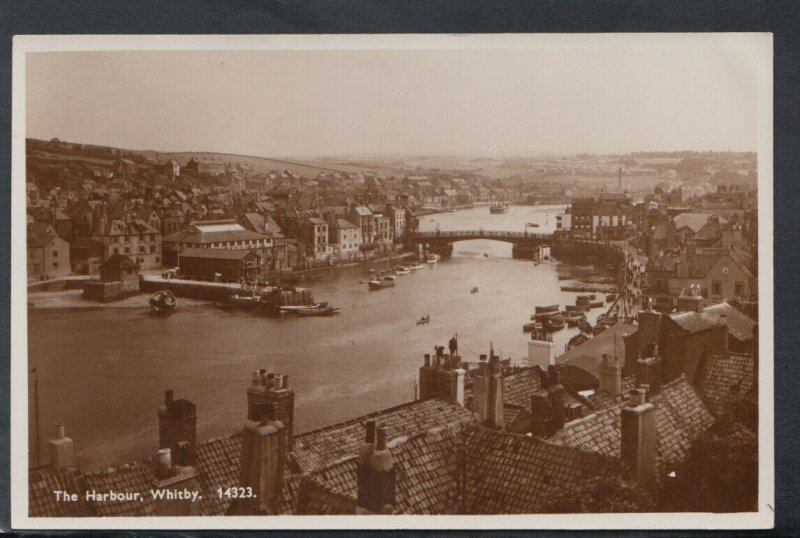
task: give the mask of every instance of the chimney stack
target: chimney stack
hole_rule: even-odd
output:
[[[379,426],[377,431],[375,448],[368,457],[357,459],[357,488],[358,514],[382,514],[394,512],[394,507],[396,503],[396,473],[391,452],[387,445],[388,435],[386,426]]]
[[[630,364],[626,363],[623,372],[623,377],[635,375],[637,366],[635,360],[637,357],[648,356],[646,350],[652,345],[660,345],[662,314],[654,311],[648,306],[648,309],[640,311],[637,318],[638,324],[638,348],[635,355],[630,357]]]
[[[631,481],[640,486],[647,488],[653,487],[656,482],[656,409],[654,405],[645,401],[646,397],[644,389],[635,389],[630,392],[629,400],[621,411],[621,458]]]
[[[262,415],[255,411],[259,402],[274,406],[276,420],[282,423],[286,430],[290,449],[293,443],[293,422],[295,394],[289,387],[289,379],[288,375],[277,373],[267,373],[267,369],[260,369],[253,373],[253,383],[247,390],[248,411],[247,416],[247,421],[259,421]]]
[[[485,422],[487,415],[487,401],[488,379],[488,372],[487,355],[481,354],[479,357],[479,369],[474,381],[473,388],[473,395],[472,410],[478,417],[481,422]]]
[[[615,398],[619,396],[621,392],[622,376],[623,365],[619,361],[617,357],[610,358],[608,354],[602,354],[602,359],[599,366],[599,379],[598,392],[606,391]]]
[[[187,466],[193,465],[195,460],[196,434],[196,408],[195,404],[185,399],[174,400],[174,394],[172,390],[166,390],[164,405],[158,410],[159,426],[159,448],[168,448],[174,456],[178,455],[186,460],[180,459],[175,462],[180,465]],[[188,448],[184,450],[178,450],[178,444],[182,442],[188,443]]]
[[[657,345],[651,346],[649,355],[637,360],[637,370],[635,376],[637,385],[649,385],[649,390],[648,400],[660,394],[662,381],[661,372],[661,358],[660,358]]]
[[[486,415],[484,418],[484,424],[489,427],[495,429],[504,429],[504,382],[500,360],[498,356],[492,355],[489,360],[485,382]]]
[[[538,330],[533,333],[530,341],[528,341],[528,366],[538,366],[545,370],[551,365],[555,365],[555,346],[550,335],[544,329]]]
[[[531,395],[531,413],[532,419],[531,430],[533,434],[542,437],[550,437],[564,426],[565,420],[564,402],[565,398],[565,389],[561,383],[560,370],[557,366],[550,366],[546,372],[540,371],[541,388]]]
[[[72,439],[66,436],[64,424],[57,424],[56,438],[48,440],[49,463],[51,467],[60,470],[75,467],[74,443]]]
[[[242,500],[237,510],[241,513],[256,514],[262,512],[261,507],[262,503],[268,503],[280,497],[283,484],[283,475],[288,449],[288,433],[284,425],[276,419],[276,410],[274,405],[267,404],[263,407],[264,414],[259,421],[251,420],[245,424],[242,441],[242,450],[239,485],[243,487],[252,487],[255,498]]]
[[[431,354],[425,354],[423,366],[420,367],[419,374],[419,400],[425,400],[434,397],[436,394],[436,367],[431,365]]]
[[[683,289],[681,294],[678,298],[678,311],[703,312],[703,297],[699,285],[693,284],[688,287]]]

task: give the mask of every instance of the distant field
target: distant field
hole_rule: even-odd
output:
[[[104,159],[81,155],[76,155],[56,153],[52,153],[43,151],[35,150],[36,153],[47,159],[50,159],[66,161],[75,161],[91,163],[103,166],[111,166],[116,161],[113,159]]]

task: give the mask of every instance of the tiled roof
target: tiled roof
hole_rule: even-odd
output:
[[[555,494],[577,487],[592,477],[600,475],[617,475],[620,469],[617,461],[598,454],[594,454],[529,437],[499,432],[482,428],[473,428],[467,431],[465,438],[465,466],[463,512],[474,514],[541,513],[548,502]]]
[[[599,379],[599,363],[604,353],[613,357],[616,351],[617,356],[622,356],[624,352],[624,337],[637,331],[638,327],[632,324],[617,323],[578,346],[556,357],[556,364],[569,364],[587,371],[595,377]],[[580,359],[581,357],[587,357],[595,360]]]
[[[43,222],[35,222],[27,225],[27,244],[28,248],[35,247],[42,247],[47,246],[56,234],[52,227],[48,224]]]
[[[72,471],[59,471],[48,466],[29,471],[29,517],[71,517],[80,515],[81,502],[56,502],[54,491],[65,491],[71,493],[79,493],[79,489]]]
[[[728,354],[724,356],[712,356],[707,359],[699,385],[699,390],[712,413],[718,417],[730,408],[730,406],[738,402],[753,388],[754,378],[754,356],[749,354]]]
[[[717,317],[710,314],[700,313],[690,311],[673,314],[669,314],[668,317],[680,327],[684,330],[690,333],[694,333],[709,329],[718,325]]]
[[[364,440],[366,420],[374,420],[382,426],[386,426],[390,436],[390,440],[411,435],[445,425],[474,422],[474,418],[471,412],[462,406],[439,399],[432,399],[411,402],[307,433],[295,437],[293,449],[290,454],[290,465],[295,472],[310,472],[356,455]]]
[[[713,424],[714,418],[695,389],[683,374],[662,387],[661,395],[652,401],[656,405],[657,451],[657,459],[659,468],[662,473],[672,470],[685,459],[693,441]],[[554,442],[614,457],[620,457],[621,445],[621,421],[620,414],[623,403],[603,410],[568,424],[550,439]]]
[[[753,339],[753,329],[756,323],[754,320],[727,302],[719,303],[705,308],[704,313],[718,317],[725,314],[729,333],[733,335],[737,340],[744,341]]]
[[[624,402],[627,396],[635,387],[635,375],[622,378],[620,394],[616,398],[606,391],[598,391],[594,394],[588,397],[589,401],[593,404],[596,409],[604,409],[609,407],[616,406]]]
[[[237,260],[241,260],[251,254],[251,251],[246,249],[203,248],[185,248],[180,253],[180,258],[192,258],[215,259]]]
[[[152,234],[158,234],[159,232],[148,223],[141,219],[133,219],[129,220],[117,219],[113,219],[105,226],[104,235],[112,236],[125,235]]]
[[[678,230],[686,225],[688,227],[695,233],[699,232],[706,224],[711,216],[710,214],[702,213],[690,213],[682,213],[673,217],[673,221],[675,224],[675,229]],[[726,223],[724,219],[720,218],[720,223]]]
[[[357,501],[355,496],[346,494],[319,482],[310,477],[302,482],[299,494],[296,513],[299,515],[352,515],[356,513]]]
[[[83,490],[103,493],[111,491],[129,493],[139,492],[141,499],[135,499],[111,502],[87,500],[86,504],[92,507],[92,512],[99,516],[143,516],[152,515],[155,508],[155,500],[149,493],[154,483],[155,475],[153,462],[136,462],[87,474],[82,477]]]
[[[163,238],[163,242],[173,242],[201,244],[220,242],[227,242],[257,240],[269,239],[270,235],[254,232],[243,228],[240,230],[203,232],[191,229],[180,231]]]
[[[225,488],[237,486],[239,481],[242,433],[238,431],[235,435],[213,438],[196,444],[196,465],[201,484],[205,492],[213,492],[220,488]],[[213,495],[203,495],[208,515],[224,515],[230,504],[230,499]]]
[[[405,514],[450,514],[459,512],[459,474],[458,455],[462,446],[462,434],[469,425],[466,421],[437,428],[408,437],[395,438],[389,445],[396,472],[396,511]],[[352,457],[314,473],[312,479],[345,496],[355,498],[357,493],[356,457]]]

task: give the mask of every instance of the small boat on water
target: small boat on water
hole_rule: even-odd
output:
[[[566,322],[568,327],[574,327],[578,326],[581,321],[585,321],[586,320],[585,315],[581,314],[579,315],[573,315],[566,318]]]
[[[431,316],[427,315],[423,317],[415,321],[417,325],[428,324],[430,321],[430,317]]]
[[[489,254],[487,253],[483,253],[483,256],[488,258],[489,256]]]
[[[409,267],[410,272],[411,271],[415,271],[423,269],[425,267],[420,262]]]
[[[606,302],[613,302],[616,298],[616,294],[612,294],[607,294],[606,297]]]
[[[531,323],[527,323],[523,325],[523,332],[527,333],[532,332],[535,330],[543,329],[541,328],[543,327],[542,323],[537,322],[533,322]]]
[[[389,277],[383,277],[385,278],[371,280],[367,283],[370,290],[376,290],[395,286],[395,282],[393,278],[389,279]]]
[[[508,212],[509,207],[507,203],[503,202],[493,202],[490,207],[490,214],[504,214]]]
[[[572,337],[568,342],[565,347],[565,351],[568,351],[584,343],[590,339],[583,333],[579,333]]]
[[[404,274],[408,274],[410,273],[410,269],[408,267],[404,266],[398,266],[395,270],[398,275]]]
[[[296,313],[299,316],[331,316],[335,314],[339,313],[339,307],[325,306],[326,307],[315,308],[311,307],[303,309],[297,310]]]
[[[176,304],[176,299],[173,293],[169,290],[162,290],[152,294],[149,300],[149,303],[153,311],[157,313],[168,313],[174,311]]]
[[[451,213],[456,211],[457,210],[450,208],[452,209],[447,210],[450,212],[451,212]]]
[[[475,285],[472,289],[471,287],[471,293],[473,294],[478,292],[479,290],[480,289],[476,286]]]
[[[396,280],[396,276],[392,274],[386,274],[383,278],[384,280],[389,281],[394,281]]]
[[[536,306],[535,309],[535,313],[540,314],[552,312],[558,312],[559,308],[559,304],[554,304],[556,305],[540,306]]]
[[[437,264],[439,260],[437,256],[435,255],[429,255],[426,260],[426,263],[430,265],[432,265]]]
[[[555,331],[563,329],[565,326],[565,322],[563,318],[554,316],[546,319],[542,321],[543,327],[549,331]]]
[[[592,301],[594,302],[590,302],[589,307],[592,308],[598,308],[603,306],[605,302],[601,301]]]
[[[578,320],[577,325],[580,331],[588,333],[592,333],[593,329],[591,324],[585,319],[582,319]]]
[[[239,308],[254,308],[259,307],[262,305],[260,297],[255,295],[240,295],[236,294],[228,297],[226,302],[231,306]]]
[[[585,307],[577,305],[565,305],[565,311],[569,313],[577,313],[582,312],[586,308]]]

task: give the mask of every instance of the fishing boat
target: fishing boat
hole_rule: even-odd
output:
[[[368,281],[368,286],[370,290],[376,290],[395,286],[395,282],[394,279],[388,279],[386,276],[382,279],[376,279]]]
[[[390,281],[394,281],[396,280],[396,276],[392,274],[386,274],[383,278],[383,280]]]
[[[598,308],[603,306],[605,302],[601,301],[592,301],[594,302],[590,302],[589,307],[592,308]]]
[[[606,297],[606,302],[613,302],[616,298],[616,294],[612,294],[607,294]]]
[[[415,271],[423,269],[424,267],[425,266],[420,263],[416,263],[416,264],[410,266],[409,269],[411,271]]]
[[[552,312],[558,312],[559,308],[559,304],[554,304],[556,305],[540,306],[536,306],[535,309],[535,313],[540,314],[542,314]]]
[[[450,212],[451,212],[451,213],[456,211],[457,210],[450,208],[452,209],[447,210]]]
[[[321,309],[328,308],[328,302],[321,302],[311,305],[286,305],[278,307],[281,314],[294,314],[304,310],[316,310]]]
[[[239,308],[255,308],[261,306],[262,304],[259,296],[251,295],[240,295],[236,294],[228,297],[226,302],[231,306]]]
[[[423,317],[415,321],[417,325],[428,324],[430,321],[430,317],[431,316],[427,315]]]
[[[490,214],[503,214],[508,212],[509,207],[507,203],[503,202],[493,202],[490,207]]]
[[[569,313],[579,313],[584,311],[585,307],[577,305],[565,305],[565,311]]]
[[[396,268],[396,274],[400,275],[405,274],[409,274],[411,269],[405,266],[400,266]]]
[[[565,351],[568,351],[584,343],[590,339],[583,333],[579,333],[572,337],[568,342],[565,347]]]
[[[531,323],[527,323],[523,325],[523,332],[527,333],[542,329],[543,326],[542,323],[537,322],[533,322]]]
[[[429,254],[426,260],[426,264],[432,265],[437,264],[439,260],[438,256],[434,254]]]
[[[488,258],[489,256],[489,254],[487,253],[483,253],[483,256]]]
[[[580,331],[588,333],[592,333],[593,328],[591,324],[585,319],[582,319],[578,320],[577,325]]]
[[[174,311],[176,304],[176,298],[170,290],[162,290],[152,294],[149,300],[149,303],[153,311],[159,313],[168,313]]]
[[[574,327],[579,326],[581,321],[586,321],[585,315],[582,314],[578,315],[572,315],[566,318],[566,322],[568,327]]]
[[[295,313],[299,316],[331,316],[335,314],[339,313],[339,307],[325,306],[326,307],[315,308],[311,307],[299,310]]]
[[[555,331],[563,329],[565,326],[565,322],[563,318],[554,316],[546,319],[542,321],[543,327],[550,331]]]
[[[479,290],[480,289],[476,286],[475,286],[471,289],[471,293],[473,294],[478,292]]]

